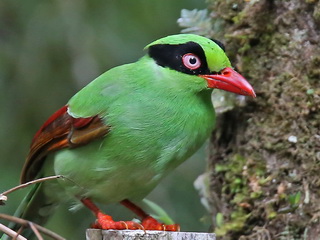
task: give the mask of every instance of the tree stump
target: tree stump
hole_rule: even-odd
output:
[[[172,232],[158,231],[128,230],[107,230],[91,229],[87,229],[86,234],[86,240],[216,240],[215,233],[209,233],[187,232]]]

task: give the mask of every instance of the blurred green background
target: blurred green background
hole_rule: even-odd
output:
[[[56,110],[63,106],[73,94],[103,72],[114,66],[135,61],[144,54],[143,47],[154,40],[167,35],[179,33],[181,29],[176,22],[180,15],[181,9],[206,9],[205,0],[94,0],[62,0],[50,1],[30,0],[26,1],[10,0],[0,0],[0,7],[0,142],[0,192],[18,184],[19,176],[32,136],[46,119]],[[148,198],[162,206],[176,222],[180,223],[183,231],[208,231],[209,224],[200,219],[207,214],[201,205],[198,194],[193,187],[193,182],[197,176],[203,172],[205,167],[204,149],[180,167],[157,187]],[[64,205],[48,224],[49,228],[70,239],[84,239],[84,230],[94,219],[89,210],[83,209],[71,214]],[[12,214],[27,190],[22,190],[10,195],[7,205],[0,208],[0,212]],[[105,211],[114,215],[116,219],[128,220],[134,216],[121,206],[106,206]]]

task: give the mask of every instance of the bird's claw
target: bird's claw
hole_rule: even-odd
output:
[[[150,230],[167,231],[180,231],[180,226],[181,225],[177,224],[166,225],[157,221],[157,220],[150,216],[144,218],[142,222],[142,226],[143,226],[145,230]]]
[[[120,230],[144,230],[144,227],[140,224],[136,222],[132,221],[114,221],[111,216],[99,212],[97,215],[97,219],[96,223],[91,227],[95,228],[107,230],[111,229]]]
[[[147,217],[143,219],[141,224],[138,223],[134,221],[114,221],[111,216],[104,214],[100,211],[97,215],[97,218],[96,223],[93,224],[92,227],[93,228],[108,230],[110,229],[121,230],[144,230],[142,231],[148,230],[169,231],[180,231],[180,227],[178,224],[166,225],[157,221],[157,220],[150,216]]]

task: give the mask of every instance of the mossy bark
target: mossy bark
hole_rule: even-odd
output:
[[[236,105],[233,109],[223,113],[218,116],[216,129],[211,138],[208,172],[210,177],[210,201],[214,222],[214,231],[224,239],[318,239],[320,235],[320,71],[320,0],[246,0],[211,0],[210,7],[216,39],[224,39],[227,47],[227,53],[232,59],[234,64],[256,89],[257,99],[246,98],[246,105]]]

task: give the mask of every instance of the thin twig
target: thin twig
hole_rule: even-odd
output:
[[[23,227],[30,227],[36,236],[39,240],[43,240],[43,239],[40,233],[41,232],[46,235],[56,240],[64,240],[66,239],[57,234],[39,225],[21,218],[16,217],[4,214],[0,214],[0,218],[8,220],[19,224]],[[0,205],[4,205],[7,200],[7,195],[15,191],[33,184],[40,183],[49,180],[57,179],[61,178],[67,180],[71,182],[77,186],[83,189],[84,188],[80,186],[72,180],[68,178],[61,175],[56,175],[54,176],[50,176],[42,178],[41,178],[27,182],[14,187],[0,194]],[[12,239],[23,240],[26,238],[21,238],[20,231],[16,232],[7,227],[4,226],[5,229],[11,230],[14,234]]]
[[[38,230],[34,224],[35,223],[33,223],[29,221],[28,223],[30,228],[31,228],[34,233],[38,239],[39,240],[43,240],[43,239],[41,235]]]
[[[37,224],[33,223],[32,223],[36,229],[43,233],[44,234],[52,238],[52,239],[59,240],[65,240],[65,238]],[[26,227],[30,226],[29,221],[16,217],[5,214],[0,214],[0,218],[3,219],[14,222]]]
[[[49,180],[61,178],[65,178],[61,175],[54,175],[56,176],[52,176],[41,178],[24,183],[14,187],[0,194],[0,205],[4,203],[3,202],[7,200],[6,197],[6,195],[10,194],[10,193],[22,188],[24,188],[30,185],[38,183]]]
[[[84,188],[72,180],[62,175],[53,175],[55,176],[50,176],[37,179],[21,184],[10,189],[0,194],[0,205],[4,205],[7,200],[7,195],[13,192],[22,188],[24,188],[30,185],[42,182],[49,180],[57,179],[61,178],[68,181],[72,183],[78,187],[84,190]]]
[[[18,236],[20,236],[23,230],[24,230],[24,226],[22,226],[18,229],[17,234],[18,235],[14,236],[15,237],[11,240],[16,240]]]
[[[7,235],[18,240],[27,240],[26,238],[20,235],[16,232],[11,229],[0,223],[0,231],[4,232]]]

